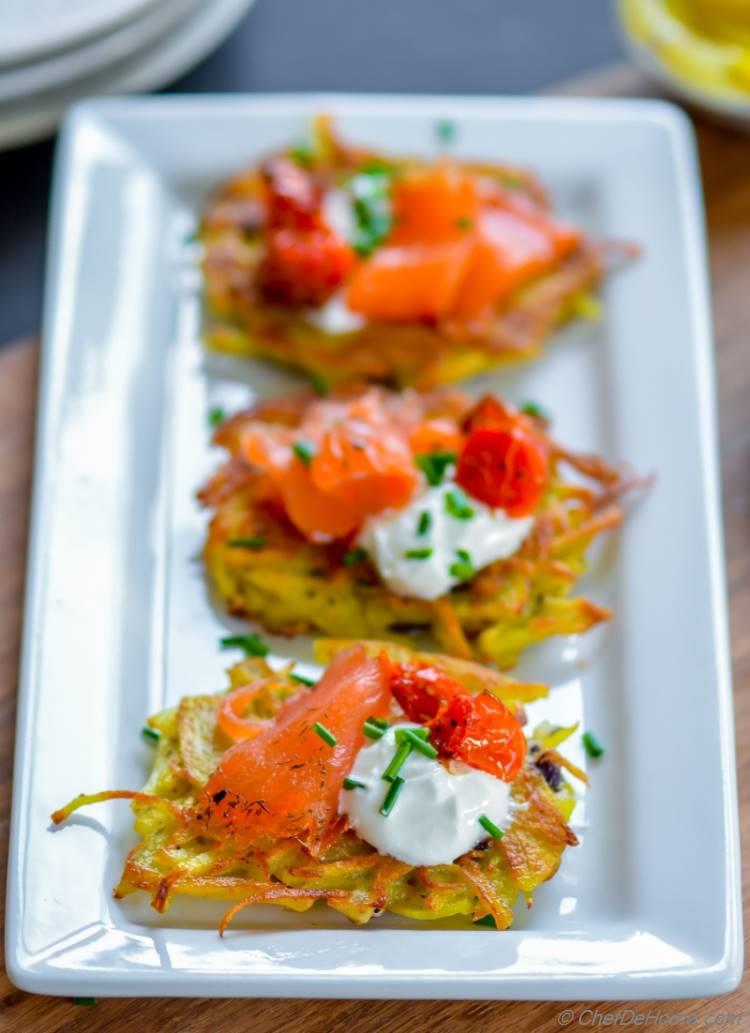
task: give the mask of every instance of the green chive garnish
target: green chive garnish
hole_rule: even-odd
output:
[[[386,728],[375,722],[375,719],[369,719],[365,720],[363,727],[363,734],[368,737],[374,740],[379,740],[385,734]]]
[[[427,480],[430,486],[436,486],[442,483],[443,478],[448,467],[455,463],[456,459],[456,454],[452,452],[441,451],[437,451],[432,453],[416,455],[415,460],[416,465],[421,469]]]
[[[393,224],[393,214],[390,194],[392,178],[389,172],[381,168],[355,174],[349,181],[348,185],[352,200],[352,211],[354,218],[353,235],[351,241],[354,250],[363,257],[367,257],[383,242],[390,232]]]
[[[315,722],[312,727],[312,730],[325,742],[332,747],[336,746],[337,741],[336,737],[320,722]]]
[[[585,750],[588,756],[595,759],[601,757],[604,753],[604,749],[594,734],[589,731],[585,731],[582,736],[582,742]]]
[[[459,549],[456,552],[457,559],[449,568],[449,574],[460,581],[463,582],[471,580],[476,573],[470,555],[467,550]]]
[[[308,142],[302,141],[290,147],[288,153],[290,158],[296,163],[304,167],[308,167],[313,163],[314,153],[312,146]]]
[[[462,230],[466,230],[470,229],[472,225],[472,221],[469,217],[465,216],[460,216],[456,221],[456,227]]]
[[[343,786],[345,790],[353,790],[359,788],[366,788],[365,783],[349,777],[346,777],[343,782]]]
[[[427,729],[401,729],[398,734],[402,741],[431,759],[435,759],[438,755],[438,751],[425,739],[429,733]]]
[[[371,723],[384,730],[387,730],[389,726],[389,722],[384,718],[372,716],[366,719]]]
[[[411,753],[412,751],[412,745],[408,742],[402,741],[382,775],[382,780],[393,782]]]
[[[313,460],[315,453],[315,447],[310,441],[299,440],[292,443],[292,451],[305,465],[309,465]]]
[[[404,784],[404,779],[397,775],[393,780],[390,786],[380,809],[380,813],[384,816],[388,816],[392,811],[399,794]]]
[[[480,824],[488,833],[493,839],[502,839],[504,835],[503,831],[485,815],[481,814],[478,819]]]
[[[424,548],[418,548],[407,550],[404,554],[405,558],[413,560],[425,560],[430,558],[433,554],[433,549],[429,547]]]
[[[232,548],[244,548],[256,550],[263,548],[266,544],[266,538],[259,536],[253,536],[251,537],[241,537],[228,540],[227,545]]]
[[[160,732],[148,726],[144,726],[142,729],[142,734],[144,738],[155,744],[159,742],[161,736]]]
[[[317,394],[321,396],[325,396],[329,394],[330,390],[330,385],[327,379],[321,373],[313,373],[311,376],[312,385]]]
[[[455,140],[457,132],[457,128],[455,122],[445,119],[437,122],[434,127],[436,136],[441,144],[448,146],[452,144]]]
[[[423,511],[420,515],[417,527],[417,536],[424,536],[430,530],[432,522],[432,514],[428,511]]]
[[[475,514],[474,508],[470,505],[466,496],[460,488],[455,487],[446,492],[444,497],[445,511],[457,520],[467,520],[472,518]]]
[[[523,413],[541,421],[549,422],[549,417],[545,410],[538,404],[527,400],[519,409]]]
[[[482,918],[474,921],[473,924],[477,926],[481,926],[493,928],[497,928],[496,922],[493,916],[488,914]]]
[[[208,422],[211,427],[216,428],[225,421],[226,417],[224,409],[218,406],[210,408],[208,415]]]
[[[297,682],[309,687],[313,687],[317,684],[317,680],[295,672],[291,672],[290,677]]]
[[[342,562],[345,567],[352,567],[366,560],[367,558],[367,553],[362,547],[355,547],[342,556]]]
[[[239,648],[243,650],[247,656],[263,657],[267,656],[270,650],[266,643],[256,634],[240,635],[223,637],[220,642],[222,648]]]

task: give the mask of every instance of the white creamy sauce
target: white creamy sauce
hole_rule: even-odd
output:
[[[347,306],[343,295],[339,293],[334,295],[322,305],[316,308],[306,308],[305,315],[307,321],[326,333],[333,335],[351,333],[361,328],[367,321],[360,315],[350,310]]]
[[[502,509],[493,509],[466,495],[466,500],[475,514],[469,519],[460,519],[449,513],[445,497],[457,489],[455,483],[449,480],[441,485],[429,488],[405,507],[395,511],[388,511],[368,520],[358,538],[358,543],[369,555],[387,586],[397,594],[429,600],[438,599],[462,580],[450,569],[460,559],[459,550],[467,553],[475,570],[516,553],[533,526],[533,517],[511,518]],[[408,558],[416,550],[432,550],[422,558]],[[420,522],[428,522],[428,529],[420,534]]]
[[[382,738],[362,748],[357,755],[350,777],[364,783],[364,787],[341,791],[338,807],[347,817],[357,835],[382,853],[413,865],[449,864],[489,836],[478,820],[483,814],[502,829],[511,807],[509,784],[489,774],[463,764],[451,762],[450,768],[413,750],[399,772],[405,781],[389,816],[379,813],[390,785],[381,777],[397,748],[395,733],[398,728],[419,727],[405,723],[392,726]]]

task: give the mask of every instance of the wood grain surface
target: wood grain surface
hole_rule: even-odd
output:
[[[302,1033],[400,1033],[433,1033],[437,1030],[542,1033],[559,1029],[558,1015],[570,1006],[575,1016],[567,1029],[619,1028],[612,1016],[626,1008],[653,1016],[641,1028],[701,1028],[750,1030],[750,990],[747,981],[733,995],[709,1000],[589,1004],[460,1002],[357,1002],[274,1000],[102,1000],[89,1008],[61,999],[32,996],[14,988],[4,976],[0,976],[0,1031],[18,1033],[76,1033],[85,1031],[135,1033],[224,1033],[298,1031]],[[750,136],[737,135],[699,120],[697,124],[707,203],[719,382],[724,513],[732,626],[732,645],[739,758],[740,800],[745,857],[750,855],[750,573],[750,280]],[[14,721],[35,400],[37,349],[29,339],[0,351],[0,849],[7,850]],[[635,72],[619,68],[578,81],[563,92],[581,94],[640,94],[648,89]],[[750,928],[750,866],[745,865],[745,926]],[[5,856],[0,857],[0,873],[5,877]],[[619,1021],[627,1028],[627,1013]]]

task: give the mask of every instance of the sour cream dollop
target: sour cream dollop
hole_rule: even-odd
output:
[[[359,751],[349,777],[364,784],[362,788],[341,791],[338,807],[347,817],[356,834],[380,852],[416,866],[450,863],[489,836],[479,821],[479,816],[484,815],[501,828],[510,810],[510,785],[494,776],[463,764],[451,762],[450,768],[413,750],[399,772],[405,782],[390,814],[384,817],[380,811],[390,784],[381,777],[397,749],[396,729],[418,727],[405,723],[392,726],[383,737]]]
[[[359,536],[358,543],[369,555],[387,586],[396,594],[429,600],[437,599],[462,580],[451,570],[463,551],[468,554],[475,570],[515,553],[528,535],[533,525],[533,517],[511,518],[502,509],[492,509],[475,498],[466,497],[473,513],[469,519],[461,519],[452,514],[446,499],[458,487],[451,480],[440,485],[429,488],[404,508],[383,513],[368,520]],[[415,550],[422,553],[422,558],[415,558]]]

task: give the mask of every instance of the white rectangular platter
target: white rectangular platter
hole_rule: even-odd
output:
[[[742,959],[736,792],[715,428],[713,368],[699,181],[691,132],[685,118],[669,106],[651,102],[399,97],[161,97],[83,103],[68,118],[60,147],[52,218],[30,567],[18,728],[8,897],[7,956],[11,979],[27,990],[64,995],[144,995],[511,998],[657,998],[706,995],[730,990],[739,981]],[[586,589],[616,612],[607,628],[530,653],[521,672],[554,685],[533,716],[579,720],[607,745],[605,758],[589,764],[592,784],[572,818],[581,842],[509,932],[381,918],[362,928],[323,908],[299,916],[263,907],[243,914],[223,941],[217,935],[218,908],[178,902],[162,917],[134,897],[118,904],[110,894],[133,837],[128,805],[110,802],[51,832],[49,812],[80,791],[141,786],[149,754],[138,733],[145,717],[187,693],[219,691],[229,658],[217,642],[231,623],[210,605],[198,557],[205,521],[193,493],[218,459],[208,444],[207,412],[299,383],[289,372],[205,355],[200,343],[199,247],[188,240],[206,194],[217,181],[276,146],[304,136],[311,113],[335,114],[344,135],[388,150],[434,154],[436,121],[454,120],[458,154],[528,164],[539,172],[561,210],[592,234],[636,240],[644,248],[641,259],[606,285],[604,319],[571,327],[555,339],[542,362],[471,384],[544,405],[561,440],[658,474],[653,489],[632,509],[625,527],[598,553]],[[276,640],[275,653],[310,660],[310,640]]]

